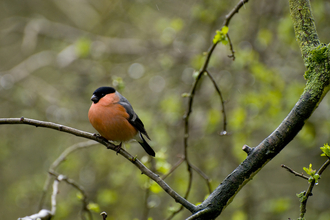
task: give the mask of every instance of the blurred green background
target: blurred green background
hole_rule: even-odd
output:
[[[92,92],[100,86],[114,86],[129,100],[142,120],[152,140],[151,144],[156,151],[155,168],[160,175],[166,174],[183,154],[183,117],[188,100],[181,95],[190,91],[194,79],[192,74],[200,68],[204,60],[203,52],[209,48],[216,30],[220,29],[226,14],[233,8],[238,1],[151,0],[51,0],[1,0],[0,8],[0,118],[23,117],[54,122],[95,133],[87,117]],[[219,98],[210,80],[205,76],[198,88],[190,121],[189,158],[192,163],[209,176],[213,189],[247,156],[241,149],[244,144],[254,147],[274,130],[285,117],[298,99],[303,90],[305,82],[303,76],[305,69],[295,38],[287,1],[249,1],[232,20],[229,29],[236,56],[235,61],[227,57],[230,53],[228,46],[218,45],[211,60],[209,70],[219,85],[226,101],[229,136],[220,136],[223,120]],[[305,181],[290,174],[279,166],[283,163],[301,173],[311,162],[316,170],[326,160],[320,157],[320,147],[329,141],[330,120],[330,97],[326,97],[297,137],[248,184],[240,192],[219,218],[236,220],[295,219],[299,217],[299,201],[295,194],[307,189],[308,185]],[[153,219],[164,219],[179,207],[169,196],[152,183],[131,164],[100,144],[71,154],[58,170],[83,186],[90,200],[99,205],[101,211],[107,211],[109,220],[144,219],[149,215]],[[50,165],[66,148],[87,140],[53,130],[24,125],[0,125],[0,212],[3,219],[15,219],[38,212],[38,205]],[[313,192],[314,196],[308,201],[307,218],[317,220],[329,220],[330,193],[329,189],[330,173],[328,169]],[[81,206],[77,190],[61,182],[55,219],[78,219]],[[320,40],[327,43],[330,35],[330,2],[325,0],[313,0],[311,3]],[[188,175],[184,164],[165,180],[182,196],[186,191]],[[189,201],[196,204],[202,201],[208,193],[207,186],[202,178],[195,173]],[[133,142],[125,145],[126,149],[150,167],[146,154],[138,144]],[[183,211],[173,219],[182,219],[189,216],[189,211]],[[50,189],[44,207],[50,209]],[[101,219],[98,213],[93,213],[95,219]]]

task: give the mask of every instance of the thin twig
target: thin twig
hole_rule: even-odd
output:
[[[328,159],[321,167],[317,172],[318,175],[319,173],[320,177],[325,170],[330,164],[329,165],[330,161],[330,158],[328,158]]]
[[[50,170],[55,170],[60,164],[61,163],[65,160],[66,160],[67,156],[77,150],[93,146],[99,143],[95,142],[96,141],[85,141],[73,145],[66,149],[53,163],[50,167]]]
[[[183,118],[184,120],[184,158],[187,165],[187,169],[189,173],[189,183],[186,195],[189,195],[191,185],[190,181],[192,180],[191,165],[188,158],[188,154],[187,149],[188,149],[189,129],[189,118],[192,111],[192,107],[195,94],[197,86],[203,74],[206,72],[213,83],[220,97],[222,106],[222,111],[224,119],[223,130],[220,134],[227,134],[226,127],[227,123],[225,111],[223,98],[220,90],[215,81],[207,69],[209,64],[210,59],[216,46],[219,42],[212,44],[207,53],[206,59],[202,67],[199,71],[191,90],[188,97],[189,97],[187,111]],[[248,0],[241,0],[230,13],[226,16],[226,20],[224,22],[223,26],[228,26],[231,19]],[[227,37],[230,44],[230,49],[232,53],[231,58],[235,59],[234,51],[232,43],[228,34],[227,33]],[[206,181],[210,191],[210,184],[208,178],[205,178],[206,175],[202,175],[199,171],[199,173]],[[182,210],[181,206],[174,214],[170,215],[173,217],[174,215]],[[199,169],[195,169],[196,171]]]
[[[59,192],[58,187],[61,180],[60,181],[61,177],[60,175],[59,177],[54,180],[53,185],[53,192],[51,196],[51,212],[53,216],[55,215],[56,211],[57,204],[56,199],[58,192]]]
[[[211,185],[210,179],[204,172],[194,165],[192,164],[190,164],[193,170],[195,170],[206,182],[208,189],[209,193],[211,193],[213,191]]]
[[[55,215],[56,211],[56,197],[59,191],[58,186],[61,180],[61,175],[59,175],[58,178],[55,179],[53,183],[53,191],[51,197],[51,210],[42,209],[37,213],[30,216],[27,216],[23,218],[17,218],[20,220],[26,220],[45,219],[50,219]]]
[[[301,199],[300,212],[300,217],[303,218],[307,210],[306,209],[308,198],[312,195],[312,191],[316,183],[315,179],[313,179],[304,195]],[[330,159],[328,159],[321,167],[316,173],[316,175],[317,173],[320,177],[322,174],[325,170],[330,164]]]
[[[185,199],[187,199],[190,193],[192,185],[193,179],[193,175],[192,168],[189,162],[189,160],[185,159],[186,165],[187,163],[187,168],[189,176],[188,180],[188,184],[185,195],[184,196]],[[171,216],[166,219],[168,220],[172,219],[175,215],[183,210],[183,206],[181,204],[180,208],[173,212],[172,212]]]
[[[189,126],[189,118],[192,111],[192,108],[194,96],[197,86],[198,82],[200,81],[201,77],[205,71],[206,71],[212,54],[217,44],[213,44],[209,49],[207,53],[206,59],[203,66],[199,72],[197,76],[191,91],[189,95],[189,98],[187,111],[184,117],[183,117],[185,122],[184,141],[184,159],[186,163],[188,172],[189,173],[189,177],[187,190],[184,198],[187,198],[190,192],[191,187],[192,183],[192,179],[193,175],[192,171],[188,157],[188,150]],[[179,213],[182,209],[182,207],[179,208],[179,209],[172,213],[171,217],[167,218],[170,219],[176,214]]]
[[[89,219],[92,219],[92,215],[90,210],[88,208],[88,200],[87,195],[85,191],[82,186],[81,186],[72,179],[69,178],[64,175],[60,174],[56,173],[58,172],[53,171],[48,173],[56,177],[57,180],[66,182],[66,183],[70,185],[76,189],[81,193],[82,197],[82,202],[83,204],[82,211],[87,213],[89,217]]]
[[[230,13],[225,16],[226,19],[225,20],[223,24],[223,26],[228,26],[231,20],[236,13],[238,13],[242,6],[250,0],[240,0],[240,1],[233,9]],[[234,51],[232,42],[230,37],[228,33],[225,35],[227,36],[230,48],[230,50],[232,54],[227,56],[233,59],[234,62],[235,58],[235,51]]]
[[[206,71],[207,75],[208,75],[212,82],[220,98],[221,105],[222,107],[222,111],[221,109],[223,116],[223,132],[222,130],[221,134],[227,134],[227,120],[226,116],[224,100],[221,92],[218,86],[213,77],[207,69]]]
[[[150,187],[146,187],[145,192],[144,208],[142,218],[140,219],[145,220],[149,219],[148,214],[149,216],[150,209],[153,207],[150,207],[149,202],[149,197],[151,193],[151,191]],[[154,158],[148,157],[149,163],[150,161],[151,166],[150,170],[153,172],[156,172],[156,164]],[[149,186],[151,186],[151,184],[152,180],[150,179],[147,180]]]
[[[233,16],[237,13],[238,13],[241,7],[245,5],[244,4],[248,2],[250,0],[240,0],[240,1],[229,14],[227,14],[225,18],[226,18],[223,24],[223,26],[228,26]]]
[[[169,217],[167,218],[166,219],[166,220],[170,220],[174,217],[176,217],[174,216],[183,210],[183,206],[180,206],[177,210],[173,211]]]
[[[164,181],[170,174],[171,174],[185,161],[185,157],[181,157],[180,160],[177,161],[175,165],[173,165],[169,172],[161,177]]]
[[[188,161],[183,158],[179,162],[181,163],[177,163],[177,167],[176,168],[184,161],[186,161],[186,163],[189,163],[188,168],[188,169],[191,169],[195,170],[206,182],[208,189],[209,193],[213,192],[212,191],[211,183],[210,182],[210,178],[202,171],[197,167],[192,164]],[[173,211],[171,215],[167,218],[166,219],[166,220],[170,220],[177,214],[183,210],[183,206],[180,206],[177,210]],[[192,180],[187,182],[191,185],[188,185],[186,195],[185,193],[185,198],[187,198],[191,189]],[[190,175],[192,175],[192,174],[191,170],[189,172]],[[189,176],[189,179],[192,179],[192,177],[193,176]]]
[[[148,202],[150,194],[150,187],[147,187],[145,190],[144,208],[142,218],[140,219],[145,220],[149,219],[148,218],[148,215],[150,210]],[[151,182],[151,180],[147,180],[150,182]]]
[[[107,213],[105,212],[101,212],[100,215],[102,215],[102,219],[105,220],[106,220],[107,216]]]
[[[307,180],[309,179],[309,177],[304,175],[305,174],[299,173],[295,171],[289,167],[283,164],[282,163],[281,167],[284,168],[288,171],[296,176],[300,177]]]
[[[22,217],[24,218],[18,218],[18,220],[28,220],[43,219],[51,219],[52,215],[50,211],[45,209],[40,210],[38,213],[37,213],[30,216]]]
[[[232,42],[230,37],[228,33],[226,34],[229,44],[231,53],[233,54],[229,55],[228,56],[228,57],[233,59],[234,62],[235,60],[235,51],[234,51]]]
[[[66,159],[68,155],[79,149],[84,148],[86,148],[98,144],[97,142],[90,140],[91,141],[86,141],[75,144],[66,149],[52,164],[49,169],[49,172],[55,172],[56,168]],[[48,176],[45,182],[42,195],[39,204],[39,209],[41,209],[44,203],[45,198],[50,184],[51,179],[51,175],[48,175]]]

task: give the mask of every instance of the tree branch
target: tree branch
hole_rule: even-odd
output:
[[[102,144],[108,148],[106,149],[110,149],[116,152],[116,146],[112,144],[104,139],[91,133],[54,123],[25,118],[21,117],[22,118],[0,118],[0,124],[25,124],[40,127],[48,128],[67,133],[71,134],[96,141]],[[141,162],[137,159],[121,148],[118,153],[127,159],[137,167],[144,174],[153,180],[166,192],[177,202],[183,205],[187,209],[192,212],[196,211],[196,206],[192,204],[185,199],[177,193],[170,187],[156,174],[151,171]]]
[[[308,199],[312,194],[312,191],[316,183],[315,179],[313,179],[304,195],[301,199],[300,214],[300,218],[304,218],[306,212],[306,208]],[[330,159],[328,159],[321,167],[316,173],[317,174],[319,174],[321,176],[323,172],[330,164]]]
[[[226,18],[223,24],[223,26],[228,26],[232,18],[235,14],[239,12],[240,8],[246,4],[244,3],[246,3],[250,0],[240,0],[240,1],[233,9],[230,13],[226,15]]]
[[[227,120],[224,101],[220,88],[219,90],[219,86],[216,83],[213,77],[207,69],[206,71],[207,75],[208,75],[212,82],[220,98],[221,106],[222,106],[223,120],[223,131],[219,134],[224,135],[228,134],[227,133]]]
[[[258,146],[253,149],[248,151],[248,157],[230,174],[224,180],[202,204],[198,206],[198,210],[209,210],[205,213],[196,218],[191,219],[209,219],[214,218],[221,214],[222,210],[229,204],[244,185],[252,179],[254,175],[283,149],[297,134],[301,129],[307,120],[312,114],[329,89],[330,68],[329,57],[329,46],[320,48],[316,51],[306,49],[306,45],[311,46],[315,46],[319,43],[312,16],[310,13],[309,2],[305,0],[289,0],[291,9],[292,16],[295,26],[300,24],[300,28],[295,27],[296,32],[296,36],[299,40],[302,53],[305,59],[305,64],[309,69],[306,87],[299,100],[288,115],[282,122],[274,132],[261,142]],[[297,16],[300,12],[303,6],[303,15]],[[308,34],[302,34],[301,30],[307,31]],[[236,11],[234,9],[230,15]],[[243,1],[238,5],[242,5]],[[229,15],[227,19],[231,19]]]
[[[18,218],[18,220],[34,220],[38,219],[43,220],[48,220],[52,218],[55,215],[56,211],[56,197],[59,191],[58,188],[59,182],[61,181],[60,178],[62,177],[59,177],[55,179],[53,183],[53,192],[51,196],[51,210],[42,209],[37,213],[30,216],[27,216],[22,218]]]
[[[296,176],[300,177],[306,180],[310,179],[308,178],[310,177],[303,175],[301,172],[301,174],[295,171],[289,167],[283,164],[282,163],[281,167],[284,168],[289,172],[295,175]]]
[[[42,195],[39,204],[39,209],[41,209],[44,203],[45,197],[51,181],[51,175],[55,176],[54,175],[56,168],[65,160],[68,155],[77,150],[82,148],[86,148],[97,144],[97,142],[90,140],[91,141],[87,141],[75,144],[66,149],[52,164],[49,169],[49,174],[45,182]],[[84,194],[86,193],[82,192],[83,195],[86,195]]]
[[[319,45],[320,43],[316,30],[314,19],[312,14],[309,0],[289,0],[290,10],[291,17],[293,22],[295,33],[296,38],[298,42],[302,54],[304,58],[308,57],[311,47],[315,47]]]
[[[212,212],[208,212],[207,215],[199,219],[205,219],[214,218],[219,215],[226,206],[230,204],[230,203],[243,186],[253,178],[259,171],[263,167],[283,149],[296,135],[300,131],[304,124],[305,120],[307,120],[317,106],[318,100],[312,99],[310,94],[305,92],[290,113],[273,133],[261,142],[258,146],[254,148],[243,162],[229,175],[225,179],[212,193],[198,208],[202,210],[206,208],[211,208]]]
[[[64,181],[76,189],[81,193],[83,198],[82,201],[83,205],[81,215],[85,212],[88,214],[90,220],[91,218],[92,220],[92,215],[90,210],[88,208],[88,201],[86,193],[82,186],[81,186],[74,181],[74,180],[67,177],[65,175],[59,174],[54,171],[53,172],[49,172],[49,174],[55,176],[56,178],[54,182],[55,183],[56,181],[61,182],[59,181]],[[55,210],[56,210],[56,194],[59,192],[54,193],[54,189],[53,191],[52,198],[52,211]],[[55,211],[54,212],[55,214]]]

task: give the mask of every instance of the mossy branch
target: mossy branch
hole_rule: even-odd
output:
[[[309,55],[311,48],[316,47],[320,44],[320,42],[317,34],[313,16],[312,13],[309,0],[289,0],[291,18],[293,22],[294,26],[295,34],[297,40],[303,56],[305,59]]]
[[[307,81],[305,91],[310,93],[312,97],[318,98],[320,102],[329,90],[329,80],[330,76],[329,72],[330,60],[330,46],[320,42],[316,29],[309,0],[289,0],[290,10],[291,17],[293,21],[296,39],[299,45],[305,65],[307,69],[304,76]]]
[[[282,122],[275,131],[265,139],[256,147],[251,150],[249,149],[247,158],[230,174],[224,180],[210,195],[202,204],[198,206],[198,217],[192,219],[211,219],[220,215],[224,208],[233,200],[235,196],[245,184],[249,181],[295,137],[305,124],[305,122],[312,114],[329,90],[330,70],[329,72],[330,60],[329,45],[321,44],[318,37],[315,26],[313,17],[311,11],[309,0],[289,0],[290,3],[291,15],[294,25],[295,32],[305,64],[307,71],[305,75],[307,82],[305,89],[299,100],[288,115]],[[208,210],[205,212],[199,212],[203,210]]]

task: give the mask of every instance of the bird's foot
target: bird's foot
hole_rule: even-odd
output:
[[[115,145],[115,149],[117,156],[120,150],[121,150],[122,142],[118,145]]]

